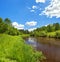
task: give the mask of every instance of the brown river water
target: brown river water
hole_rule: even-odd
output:
[[[46,58],[47,59],[42,62],[60,62],[60,39],[48,38],[37,37],[39,38],[28,37],[30,38],[26,38],[26,43],[32,45],[33,47],[34,48],[39,51],[42,51]]]

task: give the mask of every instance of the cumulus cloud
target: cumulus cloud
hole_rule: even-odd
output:
[[[30,32],[37,29],[38,28],[31,28],[27,30],[29,31]]]
[[[41,14],[43,15],[46,15],[51,18],[54,17],[59,18],[60,16],[60,0],[53,0],[50,2],[50,6],[49,4]]]
[[[26,25],[31,26],[36,26],[37,24],[37,22],[35,21],[29,21],[31,22],[26,22]]]
[[[36,0],[36,3],[45,3],[45,0]]]
[[[24,29],[24,25],[22,24],[18,24],[17,22],[13,22],[12,25],[14,27],[20,30],[23,29]]]

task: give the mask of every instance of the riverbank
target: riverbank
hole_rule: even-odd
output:
[[[47,33],[47,37],[56,38],[60,39],[60,30],[57,30],[59,31],[51,32]]]
[[[43,26],[39,28],[37,28],[31,32],[30,31],[31,36],[41,37],[45,37],[54,38],[59,38],[60,40],[60,23],[54,23],[52,24],[48,24],[47,26]]]
[[[23,34],[19,36],[23,38],[30,37],[30,34]]]
[[[41,51],[42,51],[45,56],[46,56],[46,60],[42,61],[43,62],[60,62],[60,39],[48,38],[44,38],[46,37],[42,38],[44,37],[30,37],[26,39],[26,43],[30,45],[36,49],[36,50]]]
[[[50,32],[41,31],[39,32],[34,32],[31,34],[30,35],[30,36],[37,37],[42,37],[53,38],[60,39],[60,30],[56,30],[58,31]]]
[[[35,50],[30,46],[26,44],[25,43],[21,36],[13,36],[5,34],[0,34],[0,62],[37,62],[37,60],[44,59],[44,57],[42,53],[37,51],[33,51]]]

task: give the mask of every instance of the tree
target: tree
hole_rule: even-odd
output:
[[[55,27],[55,31],[60,29],[60,27],[59,23],[54,23],[53,26]]]
[[[47,32],[52,32],[52,27],[53,26],[49,25],[47,27]]]
[[[16,28],[9,26],[8,27],[8,28],[6,32],[4,33],[11,35],[19,35],[20,34],[18,30]]]
[[[7,31],[7,24],[1,23],[0,24],[0,33],[3,33]]]
[[[0,17],[0,23],[4,22],[3,21],[2,17],[1,19]]]
[[[4,21],[5,24],[11,25],[11,20],[8,18],[7,17]]]

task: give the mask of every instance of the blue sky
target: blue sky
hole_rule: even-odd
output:
[[[60,0],[0,0],[0,17],[4,18],[2,19],[9,18],[12,20],[12,23],[15,28],[22,29],[28,29],[32,30],[37,28],[38,27],[42,27],[40,26],[47,25],[53,23],[59,22],[60,24],[60,9],[59,4],[60,6]]]

